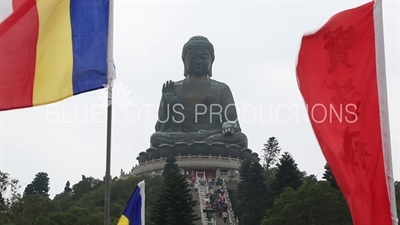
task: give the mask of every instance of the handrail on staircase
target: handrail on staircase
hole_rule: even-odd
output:
[[[228,215],[228,219],[230,224],[233,225],[239,225],[239,222],[237,218],[235,218],[234,211],[233,211],[231,202],[229,196],[229,192],[227,190],[227,186],[225,182],[225,179],[221,179],[223,180],[223,185],[225,192],[225,197],[226,201],[228,204],[228,210],[227,208]]]

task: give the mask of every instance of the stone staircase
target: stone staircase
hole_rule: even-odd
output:
[[[195,181],[199,183],[198,188],[198,195],[196,196],[198,201],[197,200],[198,203],[195,208],[196,211],[200,213],[197,214],[201,217],[201,221],[195,221],[197,222],[201,222],[198,224],[205,225],[216,225],[216,224],[213,218],[210,224],[207,218],[206,217],[206,213],[203,213],[203,209],[205,209],[206,201],[206,195],[208,192],[208,181],[206,173],[204,171],[202,172],[197,171],[195,175],[196,175],[196,177]],[[203,184],[200,184],[200,179],[204,177],[205,179],[203,180]]]
[[[216,225],[223,225],[224,223],[222,216],[220,219],[219,217],[219,213],[216,213],[215,219],[216,223]],[[227,224],[229,225],[229,221],[226,221],[228,222],[224,224]]]
[[[227,209],[228,217],[228,218],[225,224],[222,217],[220,219],[219,214],[219,212],[217,212],[215,217],[216,225],[239,225],[239,221],[236,220],[234,214],[234,212],[232,208],[231,202],[229,198],[229,193],[227,189],[227,183],[226,185],[224,178],[223,181],[223,185],[225,192],[224,194],[226,202],[228,203],[228,211]],[[214,191],[216,191],[218,190],[218,186],[216,184],[214,187]]]
[[[222,225],[224,224],[223,218],[222,216],[220,219],[219,214],[219,212],[216,212],[216,214],[214,218],[215,218],[216,224],[217,225]],[[214,185],[214,187],[213,191],[217,191],[218,189],[218,185]],[[226,224],[230,225],[229,224],[228,220],[227,223],[225,223]]]
[[[198,189],[198,191],[195,196],[195,201],[196,199],[197,203],[194,208],[194,209],[197,213],[198,216],[202,219],[197,221],[196,220],[195,225],[239,225],[238,221],[236,220],[235,219],[234,213],[232,209],[230,200],[229,199],[229,195],[225,181],[223,182],[223,186],[225,190],[225,195],[226,201],[228,204],[228,219],[226,223],[224,223],[223,218],[218,217],[220,216],[218,211],[215,213],[211,223],[208,223],[208,222],[204,212],[203,214],[203,209],[205,209],[206,198],[206,194],[209,192],[208,187],[208,179],[216,176],[213,176],[207,173],[203,172],[199,172],[197,171],[195,175],[195,182],[199,182]],[[204,176],[205,176],[204,185],[200,185],[200,179]],[[214,191],[218,190],[218,186],[214,185]]]

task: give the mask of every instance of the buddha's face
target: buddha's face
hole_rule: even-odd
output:
[[[212,64],[211,55],[209,51],[210,50],[199,48],[195,48],[193,49],[189,49],[186,54],[184,62],[186,70],[188,71],[190,76],[191,75],[198,76],[207,75],[210,68]]]

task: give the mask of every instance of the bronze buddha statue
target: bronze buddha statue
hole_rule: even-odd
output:
[[[213,46],[208,39],[202,36],[194,36],[184,45],[182,53],[182,58],[184,65],[184,79],[176,82],[168,81],[163,84],[161,101],[159,107],[158,116],[158,120],[155,127],[156,132],[150,138],[151,146],[156,148],[162,144],[168,144],[172,145],[178,142],[192,143],[196,141],[202,141],[209,143],[221,142],[227,145],[235,144],[243,148],[247,148],[247,136],[241,132],[233,97],[229,86],[224,83],[211,79],[212,75],[212,66],[215,58]]]

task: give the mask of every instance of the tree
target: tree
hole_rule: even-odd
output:
[[[280,153],[281,149],[281,148],[278,141],[275,137],[270,137],[262,150],[263,151],[264,165],[263,163],[264,168],[268,169],[275,165],[278,159],[277,159]]]
[[[0,171],[0,224],[9,224],[10,208],[14,202],[15,203],[19,197],[19,195],[17,192],[20,186],[18,180],[10,177],[9,173],[4,173]]]
[[[241,165],[240,170],[240,178],[241,180],[238,185],[237,192],[238,192],[237,197],[238,200],[236,209],[235,210],[236,214],[239,218],[240,224],[253,225],[259,225],[263,218],[267,208],[268,189],[265,183],[265,179],[263,173],[263,169],[259,162],[255,162],[248,160],[244,160]]]
[[[296,191],[290,187],[286,187],[279,197],[275,201],[273,208],[267,211],[267,217],[263,220],[262,225],[289,225],[293,224],[302,225],[307,225],[311,224],[316,225],[324,225],[328,224],[333,225],[351,225],[351,218],[349,210],[339,190],[333,189],[327,181],[318,181],[315,176],[311,175],[312,176],[305,177],[303,185]]]
[[[293,199],[296,192],[290,187],[286,187],[279,197],[275,199],[274,204],[272,208],[267,210],[267,217],[263,220],[261,224],[264,225],[290,225],[294,223],[292,222],[285,222],[288,221],[297,221],[294,219],[290,220],[292,219],[290,218],[296,214],[292,214],[293,210],[291,207],[292,206],[291,202]]]
[[[18,190],[20,186],[18,180],[10,177],[8,173],[4,173],[0,171],[0,213],[7,208],[7,206],[11,203],[10,201],[12,197],[16,195]]]
[[[334,188],[338,190],[340,190],[338,185],[332,172],[328,164],[326,163],[324,167],[325,170],[323,174],[323,178],[329,182],[332,188]]]
[[[39,194],[45,197],[48,197],[49,195],[48,193],[50,188],[49,185],[49,178],[47,173],[43,172],[38,172],[40,173],[37,173],[33,181],[29,184],[28,184],[26,188],[25,187],[24,195],[30,195]]]
[[[24,191],[24,195],[31,195],[36,194],[35,189],[32,183],[30,184],[28,184]]]
[[[64,188],[64,192],[69,193],[73,190],[70,188],[70,183],[71,182],[67,181],[66,186]]]
[[[59,225],[97,225],[102,223],[96,222],[100,215],[101,222],[103,220],[104,206],[104,202],[105,198],[104,193],[104,184],[102,180],[87,176],[85,180],[81,180],[76,184],[73,185],[75,191],[69,193],[63,192],[54,196],[53,201],[60,206],[62,212],[50,217],[50,219]],[[110,224],[117,224],[120,217],[134,189],[140,181],[145,180],[146,184],[145,192],[146,202],[146,224],[152,225],[148,220],[150,212],[150,208],[155,204],[158,195],[161,191],[163,184],[163,178],[160,176],[144,176],[134,176],[123,179],[113,180],[111,181],[110,204]]]
[[[171,155],[166,160],[163,172],[164,183],[161,191],[157,198],[157,201],[151,209],[151,215],[150,220],[151,224],[159,225],[163,224],[172,225],[186,224],[190,225],[195,221],[199,219],[194,212],[193,208],[196,204],[196,202],[192,200],[188,183],[183,175],[179,171],[175,156]]]
[[[273,186],[276,180],[277,167],[271,167],[273,168],[265,169],[264,169],[263,173],[265,181],[266,186],[268,191],[267,194],[267,209],[268,209],[272,208],[274,200],[274,195],[272,189],[273,191]]]
[[[82,197],[84,195],[88,193],[93,190],[94,190],[98,187],[102,186],[104,183],[104,181],[102,180],[91,177],[85,177],[85,179],[83,179],[72,187],[73,195],[73,199],[78,199]]]
[[[62,225],[96,225],[103,224],[104,219],[103,212],[99,211],[92,207],[83,207],[85,208],[77,207],[71,207],[66,213],[58,212],[47,215],[47,217],[43,218],[44,217],[41,218],[51,221],[47,224]]]
[[[250,167],[250,180],[249,191],[251,195],[251,203],[253,207],[253,214],[252,220],[249,224],[259,225],[263,218],[267,208],[268,193],[270,192],[267,187],[265,183],[265,179],[263,175],[263,169],[260,163],[253,161]]]
[[[34,194],[30,195],[26,195],[22,197],[19,201],[13,204],[10,210],[11,212],[11,220],[16,224],[29,224],[36,225],[43,224],[38,222],[38,219],[42,217],[46,217],[49,213],[56,212],[60,211],[56,204],[50,200],[47,196],[44,196],[40,194]]]
[[[196,202],[192,200],[190,193],[189,185],[184,176],[174,169],[172,169],[165,174],[165,178],[163,187],[157,201],[154,206],[151,210],[151,222],[156,225],[194,225],[194,221],[201,219],[196,215],[196,214],[193,208],[196,204]]]
[[[0,212],[0,225],[17,225],[21,224],[40,225],[96,225],[101,224],[104,219],[104,181],[89,176],[72,186],[73,191],[69,193],[63,191],[59,194],[55,195],[54,199],[52,200],[39,194],[26,195],[22,197],[17,193],[12,203],[5,212]],[[146,224],[155,225],[148,222],[151,207],[156,203],[157,195],[161,192],[163,185],[163,178],[160,176],[144,176],[136,176],[125,179],[114,179],[111,181],[110,206],[110,224],[117,224],[120,217],[132,193],[133,189],[140,181],[145,180],[146,184]],[[11,191],[9,187],[7,193],[3,195],[8,197]],[[33,185],[28,186],[33,188]]]
[[[396,201],[397,215],[399,219],[400,217],[400,183],[399,181],[395,181],[394,183],[395,195]],[[399,225],[400,223],[400,219],[398,223]]]
[[[294,189],[295,190],[302,185],[302,174],[296,164],[295,161],[292,156],[289,152],[284,152],[280,159],[279,158],[279,162],[277,165],[278,169],[277,169],[275,177],[275,181],[273,185],[273,188],[274,198],[278,197],[283,191],[286,187],[290,187]]]
[[[179,173],[179,168],[177,164],[176,163],[176,159],[174,155],[171,155],[167,157],[165,167],[164,165],[163,176],[165,179],[166,177],[170,171],[175,171]]]
[[[248,203],[248,201],[251,197],[250,198],[250,194],[247,190],[249,186],[250,182],[250,175],[249,177],[250,172],[251,160],[246,160],[242,161],[239,169],[240,177],[240,181],[237,185],[237,191],[234,192],[237,193],[236,201],[234,205],[236,206],[234,210],[237,217],[239,217],[239,222],[240,220],[242,224],[250,220],[251,220],[251,215],[249,215],[249,211],[251,214],[251,209]]]

